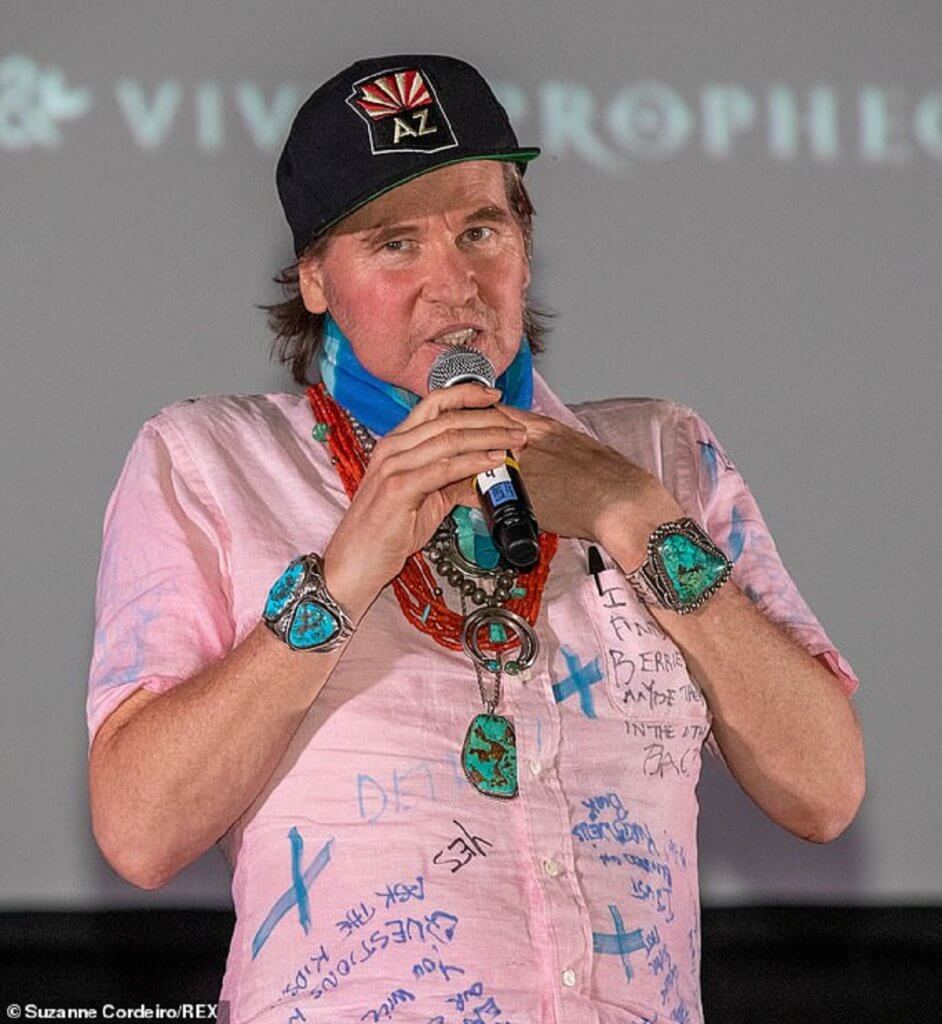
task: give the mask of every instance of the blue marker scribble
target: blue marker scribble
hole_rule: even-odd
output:
[[[620,957],[625,973],[627,983],[632,980],[633,973],[629,958],[630,954],[645,948],[645,942],[641,929],[636,929],[629,933],[625,931],[623,919],[616,905],[609,904],[608,908],[613,918],[615,929],[614,934],[593,932],[593,952],[603,954],[614,954]]]
[[[138,593],[136,581],[133,586],[126,581],[138,579],[139,575],[130,559],[119,552],[118,545],[106,544],[103,548],[99,572],[101,593],[107,595],[109,604],[126,606],[120,616],[111,616],[96,629],[91,675],[102,688],[121,685],[138,680],[149,671],[148,660],[151,654],[148,641],[151,626],[166,614],[167,600],[173,601],[179,591],[177,581],[169,579],[149,585],[146,590]]]
[[[746,540],[745,521],[738,507],[734,505],[731,510],[731,524],[726,546],[726,553],[731,562],[735,563],[742,553]]]
[[[710,484],[710,490],[708,498],[712,498],[716,486],[718,474],[716,449],[712,443],[698,440],[698,444],[700,449],[701,462],[709,478]]]
[[[580,663],[579,655],[564,645],[561,649],[570,673],[568,677],[552,686],[554,698],[558,704],[575,692],[579,692],[581,710],[588,718],[596,718],[590,686],[598,682],[603,678],[598,657],[583,667]]]
[[[294,905],[299,907],[299,920],[306,934],[310,922],[308,894],[311,885],[330,860],[330,848],[334,840],[329,838],[320,851],[314,858],[306,871],[300,874],[300,861],[303,850],[303,840],[295,826],[289,832],[292,848],[292,886],[279,897],[254,936],[252,944],[252,959],[256,957],[276,925]]]
[[[742,589],[744,594],[746,595],[751,602],[758,604],[761,599],[761,594],[750,584],[746,584]]]
[[[308,893],[303,880],[301,870],[301,859],[303,852],[303,840],[296,826],[292,827],[289,833],[289,839],[291,843],[291,870],[292,880],[299,916],[299,921],[305,933],[308,933],[310,925],[310,913]]]

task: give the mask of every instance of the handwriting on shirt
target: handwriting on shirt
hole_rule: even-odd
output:
[[[663,918],[666,923],[672,922],[674,918],[672,899],[673,892],[672,885],[654,886],[642,879],[633,876],[630,880],[630,894],[636,900],[649,902]]]
[[[424,998],[419,989],[438,978],[453,984],[453,975],[464,976],[466,971],[464,967],[447,959],[439,945],[447,946],[454,938],[459,918],[440,909],[421,918],[408,917],[384,922],[382,931],[374,929],[369,939],[340,959],[334,959],[323,943],[308,959],[290,984],[284,987],[283,994],[295,999],[318,1000],[333,991],[361,964],[386,948],[388,944],[426,943],[428,948],[411,967],[412,980],[386,990],[379,1005],[366,1007],[357,1019],[373,1024],[398,1017],[397,1011],[404,1006],[415,1004],[408,1019],[413,1020]],[[485,984],[479,979],[443,997],[433,987],[425,989],[425,998],[443,1001],[449,1010],[429,1018],[429,1024],[453,1024],[450,1012],[461,1013],[460,1024],[512,1024],[493,995],[487,992]],[[415,899],[418,887],[405,882],[387,885],[387,893],[408,892],[407,899]],[[306,1024],[312,1020],[311,1011],[295,1006],[287,1024]],[[354,916],[363,918],[360,928],[375,916],[375,908],[360,900]],[[350,914],[340,924],[347,930]],[[368,949],[372,951],[366,956],[358,955]],[[367,917],[364,908],[372,912]]]
[[[610,694],[624,713],[634,715],[644,714],[675,719],[692,716],[703,717],[706,710],[704,699],[698,687],[691,682],[683,653],[651,617],[631,616],[625,588],[615,577],[601,593],[602,606],[611,610],[603,630],[608,650],[608,685]],[[647,762],[646,773],[653,777],[665,778],[672,774],[688,774],[695,760],[690,754],[684,760],[685,772],[680,771],[680,756],[671,751],[665,751],[664,765]],[[643,650],[636,650],[637,640],[647,641]]]
[[[385,891],[376,891],[373,895],[385,899],[385,910],[394,904],[407,902],[411,899],[424,900],[424,880],[422,876],[416,876],[415,883],[405,882],[387,883]],[[375,907],[361,900],[358,906],[349,908],[341,921],[335,922],[335,925],[344,937],[368,923],[376,915]]]
[[[306,990],[311,999],[318,999],[337,989],[343,980],[375,955],[380,954],[391,944],[426,943],[433,939],[444,944],[452,941],[458,922],[458,917],[444,910],[435,910],[421,918],[408,917],[384,921],[380,928],[373,929],[369,936],[363,937],[345,956],[333,961],[322,945],[315,963],[318,977],[314,978],[312,973],[299,970],[292,981],[282,989],[284,994],[294,997]],[[333,964],[330,970],[323,970],[327,963]]]
[[[620,614],[610,614],[608,624],[611,631],[619,642],[624,642],[630,637],[644,638],[651,637],[666,639],[666,633],[653,621],[639,621],[627,618]]]
[[[612,671],[611,679],[619,700],[628,709],[637,709],[653,712],[693,705],[703,707],[704,699],[698,688],[683,679],[675,680],[676,686],[666,686],[659,678],[635,679],[635,675],[641,671],[636,660],[620,649],[608,648]],[[657,653],[664,659],[671,660],[674,654],[669,652],[641,652],[652,657]],[[655,670],[655,674],[669,671],[662,667]]]
[[[690,1013],[685,1001],[679,993],[679,970],[667,946],[663,941],[656,925],[641,934],[639,946],[645,953],[647,969],[660,981],[659,995],[662,1007],[667,1010],[670,1004],[668,1020],[680,1024],[687,1024],[690,1020]],[[631,974],[626,977],[631,981]]]
[[[631,866],[636,867],[647,873],[663,879],[668,887],[672,887],[672,875],[670,867],[666,862],[632,853],[615,854],[607,852],[603,852],[598,855],[599,862],[606,867],[613,866]]]
[[[671,722],[657,723],[632,721],[625,724],[629,738],[648,738],[659,741],[680,739],[703,740],[709,732],[709,727],[704,724],[690,722],[676,723]]]
[[[445,964],[437,945],[432,943],[432,950],[435,954],[434,958],[425,954],[417,963],[412,965],[412,975],[416,980],[440,974],[446,982],[450,982],[452,973],[465,974],[464,968],[454,964]]]
[[[452,819],[454,823],[461,830],[462,835],[454,839],[447,845],[446,849],[455,855],[451,857],[445,857],[445,849],[439,850],[432,859],[435,865],[443,864],[451,865],[450,872],[455,873],[468,864],[477,856],[486,857],[486,853],[483,848],[494,846],[491,842],[479,836],[471,834],[458,819]]]
[[[498,1020],[504,1013],[493,995],[487,995],[485,985],[480,980],[463,990],[445,998],[445,1002],[452,1005],[456,1011],[462,1014],[461,1024],[513,1024],[509,1019]],[[446,1016],[438,1015],[429,1020],[428,1024],[447,1024]],[[484,1001],[478,1003],[479,998]]]
[[[400,904],[415,900],[425,900],[424,876],[419,875],[415,877],[415,882],[398,881],[394,883],[387,883],[386,888],[383,892],[374,892],[374,895],[385,899],[385,910],[395,904]]]
[[[704,740],[709,732],[709,725],[687,722],[653,724],[633,722],[626,723],[627,734],[631,740],[650,738],[655,741],[642,745],[639,754],[641,771],[644,776],[655,779],[676,778],[691,779],[695,784],[699,777],[702,758],[701,752]]]
[[[621,845],[632,843],[644,846],[648,852],[658,856],[659,852],[653,836],[648,827],[643,823],[631,820],[619,796],[614,791],[590,797],[581,801],[589,812],[587,820],[581,821],[572,828],[572,833],[580,842],[589,843],[594,847],[598,842],[614,842]],[[603,814],[610,814],[610,819],[601,819]]]
[[[400,814],[411,812],[425,801],[436,802],[442,792],[454,793],[470,785],[461,769],[457,755],[449,754],[442,758],[418,760],[409,765],[403,770],[394,769],[390,778],[379,779],[366,773],[358,773],[356,777],[356,794],[360,818],[371,824],[380,821],[387,813]]]
[[[334,924],[343,939],[352,939],[354,944],[348,954],[338,959],[332,957],[324,943],[299,966],[293,977],[282,989],[282,994],[295,998],[303,994],[307,998],[318,999],[337,988],[344,978],[391,945],[401,945],[415,942],[448,944],[452,941],[458,922],[457,916],[441,909],[422,915],[387,919],[377,926],[376,908],[370,900],[362,899],[346,911],[343,918]],[[426,900],[423,876],[415,876],[415,881],[398,881],[386,884],[385,890],[375,891],[374,895],[384,900],[386,910],[392,905]]]
[[[693,767],[699,765],[700,747],[686,747],[678,752],[673,752],[661,742],[644,746],[644,758],[642,764],[642,770],[645,776],[663,778],[667,775],[681,776],[687,778],[691,776]]]
[[[674,872],[679,868],[686,869],[686,851],[665,831],[660,845],[646,823],[633,819],[618,793],[610,791],[587,797],[581,801],[589,815],[572,828],[572,834],[582,843],[586,843],[596,851],[600,845],[604,848],[598,852],[598,860],[606,868],[627,867],[628,894],[635,900],[645,904],[666,923],[674,921],[673,892]],[[618,847],[618,853],[604,847],[612,845]]]
[[[361,1021],[377,1022],[382,1019],[387,1019],[391,1017],[397,1006],[407,1002],[415,1002],[415,995],[408,990],[400,988],[390,993],[379,1008],[368,1010],[360,1016]]]

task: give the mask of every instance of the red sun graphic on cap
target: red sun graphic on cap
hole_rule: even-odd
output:
[[[416,67],[385,70],[356,82],[346,102],[368,126],[371,151],[374,156],[396,153],[432,153],[454,148],[458,145],[453,129],[431,82]]]
[[[392,115],[432,103],[433,99],[420,72],[413,70],[407,70],[384,75],[360,86],[360,95],[356,102],[370,117],[376,119]]]

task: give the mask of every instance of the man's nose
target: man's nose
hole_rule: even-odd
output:
[[[437,248],[428,254],[428,261],[423,289],[423,296],[427,301],[456,306],[464,305],[474,298],[477,293],[478,288],[472,261],[458,250]]]

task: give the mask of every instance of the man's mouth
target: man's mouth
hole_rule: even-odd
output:
[[[467,327],[454,330],[437,336],[431,339],[432,343],[447,347],[466,346],[470,346],[475,337],[482,332],[473,327]]]

